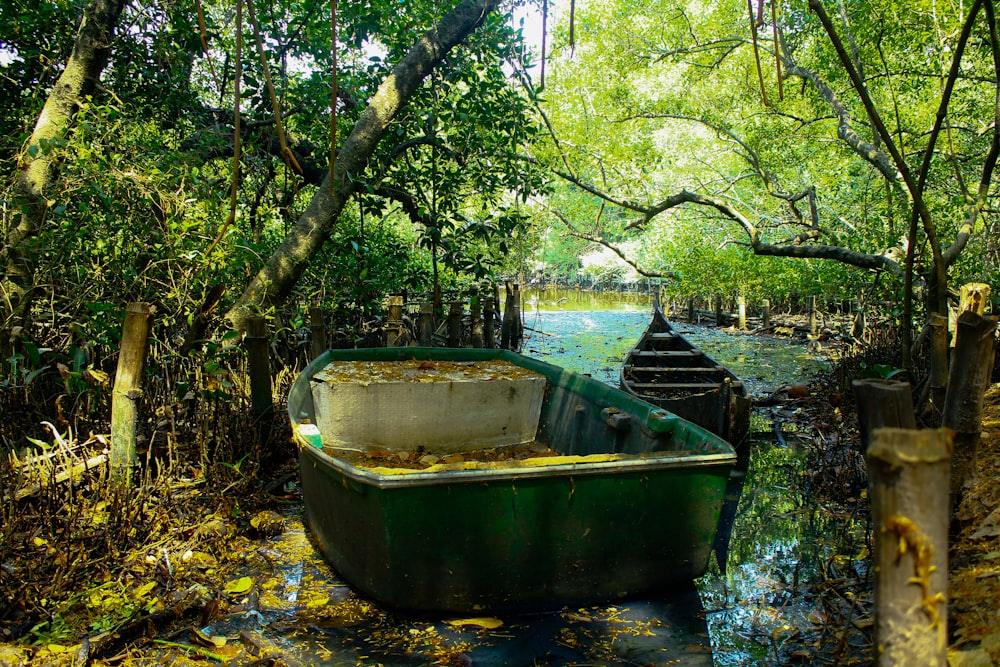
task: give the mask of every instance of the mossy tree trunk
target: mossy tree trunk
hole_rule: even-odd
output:
[[[65,136],[84,100],[96,90],[113,42],[112,37],[126,3],[125,0],[94,0],[85,9],[73,47],[65,67],[48,96],[20,159],[16,196],[20,215],[7,231],[0,259],[4,274],[0,278],[0,289],[6,297],[0,301],[0,325],[15,318],[25,321],[30,307],[34,276],[34,259],[27,245],[41,230],[48,214],[48,194],[58,177],[58,152],[53,150],[56,141]]]
[[[335,225],[370,157],[396,117],[432,70],[442,61],[448,52],[475,31],[498,5],[500,0],[463,0],[416,43],[381,85],[349,135],[337,152],[334,164],[306,209],[264,266],[250,282],[243,294],[225,317],[234,328],[243,329],[247,318],[257,307],[267,308],[281,305],[291,292],[312,259],[319,251]]]

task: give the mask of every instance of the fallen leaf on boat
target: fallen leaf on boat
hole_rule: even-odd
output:
[[[474,626],[489,629],[495,629],[502,626],[503,622],[499,619],[490,617],[477,617],[479,618],[455,619],[446,621],[449,625],[457,627],[468,626]]]

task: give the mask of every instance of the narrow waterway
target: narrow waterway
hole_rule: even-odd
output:
[[[842,632],[844,656],[861,651],[862,633],[830,627],[844,621],[850,629],[855,613],[850,595],[846,595],[848,609],[830,609],[818,590],[827,586],[829,577],[852,581],[866,565],[865,527],[850,515],[813,503],[798,474],[807,457],[793,434],[782,446],[770,435],[781,411],[756,410],[752,422],[752,458],[733,531],[724,575],[716,563],[697,583],[716,666],[778,665],[790,659],[805,660],[815,656],[798,647],[832,633]],[[592,309],[577,309],[578,298],[529,293],[524,313],[527,330],[524,352],[617,386],[621,361],[649,322],[649,304],[643,299],[616,299],[595,294],[587,298]],[[802,342],[751,335],[674,321],[674,328],[744,380],[751,395],[764,396],[787,384],[807,381],[829,364]]]

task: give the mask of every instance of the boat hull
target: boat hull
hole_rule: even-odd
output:
[[[506,351],[421,348],[330,351],[312,363],[291,389],[289,410],[300,451],[300,474],[308,524],[324,556],[343,577],[363,593],[393,607],[410,610],[457,612],[527,611],[632,597],[685,585],[705,571],[711,553],[729,472],[737,458],[728,444],[704,430],[594,380]],[[547,384],[539,421],[539,439],[571,459],[513,468],[464,469],[389,475],[355,467],[323,448],[322,435],[309,423],[312,412],[309,378],[332,359],[415,359],[432,360],[504,358],[544,375]]]

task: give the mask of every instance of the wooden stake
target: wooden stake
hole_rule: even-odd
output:
[[[738,321],[738,327],[741,331],[746,329],[746,299],[742,294],[737,297]]]
[[[483,315],[483,343],[484,347],[491,349],[495,347],[496,343],[495,339],[494,320],[496,305],[496,300],[494,296],[487,296],[485,300]]]
[[[471,343],[472,348],[483,348],[483,327],[481,318],[482,312],[482,303],[480,299],[478,288],[474,287],[470,294]]]
[[[907,382],[877,379],[862,379],[852,381],[852,388],[857,406],[859,428],[863,452],[867,450],[871,441],[871,433],[878,428],[916,429],[916,424],[911,385]]]
[[[875,622],[876,658],[878,666],[917,665],[924,667],[947,667],[947,582],[949,461],[952,444],[948,429],[928,430],[876,429],[868,452],[873,520],[876,531],[875,552]]]
[[[455,301],[450,304],[449,313],[447,320],[447,343],[448,347],[456,348],[461,346],[462,323],[463,305],[461,301]]]
[[[327,350],[328,344],[323,309],[317,306],[309,307],[310,324],[311,356],[314,359]]]
[[[386,347],[397,347],[402,334],[403,297],[398,295],[388,297],[388,314],[386,330]]]
[[[990,382],[994,361],[997,318],[992,316],[982,316],[969,309],[958,317],[956,343],[950,367],[942,417],[942,425],[954,431],[955,454],[952,469],[951,487],[953,506],[957,506],[964,483],[972,474],[977,456],[982,426],[983,397]]]
[[[939,413],[943,410],[948,380],[949,347],[948,336],[948,317],[938,313],[931,313],[929,320],[931,339],[930,372],[929,383],[930,393],[933,409]]]
[[[766,331],[770,328],[770,302],[768,299],[764,299],[762,303],[762,312],[761,316],[762,322],[762,329]]]
[[[148,303],[134,302],[128,305],[122,333],[122,340],[115,382],[112,393],[111,438],[111,463],[113,479],[124,484],[131,484],[137,463],[136,447],[140,400],[142,396],[142,384],[149,338],[151,333],[153,308]]]
[[[810,335],[816,336],[818,332],[818,328],[816,308],[816,296],[807,296],[807,303],[808,314]]]
[[[960,297],[958,310],[959,314],[970,310],[980,315],[985,315],[991,290],[989,284],[979,283],[969,283],[964,285],[960,289]]]
[[[271,412],[273,408],[273,401],[269,363],[269,350],[267,326],[264,317],[259,315],[251,315],[246,322],[246,336],[244,342],[248,357],[248,370],[250,383],[251,401],[251,413],[255,418],[259,418]]]
[[[433,303],[425,302],[420,304],[418,327],[419,345],[426,347],[432,345],[434,325]]]

